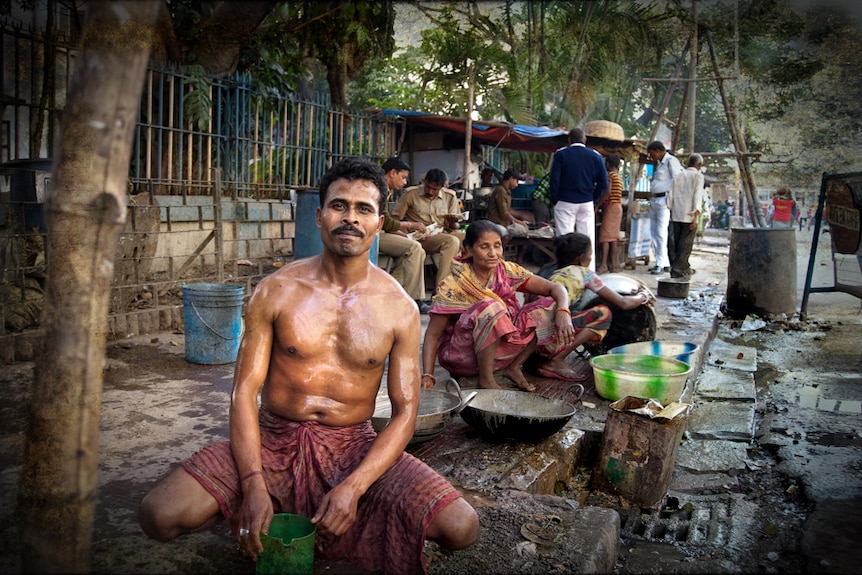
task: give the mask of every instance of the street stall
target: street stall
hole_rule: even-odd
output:
[[[470,222],[484,217],[492,187],[481,187],[479,175],[484,164],[499,171],[509,165],[508,151],[518,151],[551,154],[568,144],[568,130],[563,129],[520,125],[496,121],[474,121],[470,122],[471,146],[469,161],[465,161],[467,119],[412,111],[385,109],[379,113],[399,117],[400,129],[398,150],[402,158],[412,166],[411,179],[418,180],[431,167],[443,169],[450,176],[450,187],[459,192]],[[599,120],[584,123],[588,146],[604,156],[616,154],[623,160],[625,169],[621,171],[625,185],[623,203],[625,228],[617,245],[616,261],[632,265],[633,260],[649,256],[649,241],[648,218],[641,217],[646,211],[638,209],[636,202],[647,198],[646,191],[635,190],[636,176],[649,161],[643,141],[624,138],[622,127],[612,122]],[[553,234],[537,226],[523,235],[511,236],[509,243],[514,258],[521,262],[528,253],[541,258],[544,264],[554,259],[551,244]],[[538,181],[523,181],[512,193],[513,208],[532,211],[531,198]]]

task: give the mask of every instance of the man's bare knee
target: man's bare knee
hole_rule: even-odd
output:
[[[138,514],[139,522],[145,534],[156,540],[164,542],[172,540],[181,535],[199,530],[214,525],[220,516],[217,501],[191,476],[181,468],[177,468],[150,490],[141,501]]]
[[[169,529],[170,518],[165,507],[155,500],[152,491],[144,497],[139,506],[138,515],[139,522],[145,534],[151,538],[161,542],[166,542],[175,538],[179,533],[175,530]]]
[[[452,550],[462,549],[470,546],[476,541],[479,531],[479,522],[477,513],[464,499],[460,498],[447,505],[435,518],[429,526],[427,533],[427,537],[445,548]]]

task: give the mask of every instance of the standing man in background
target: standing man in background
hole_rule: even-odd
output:
[[[403,188],[406,184],[410,169],[409,165],[398,157],[393,157],[386,160],[382,165],[388,185],[389,195],[383,207],[383,232],[379,237],[379,251],[397,262],[390,272],[414,300],[422,314],[427,314],[431,305],[425,301],[426,297],[424,275],[424,265],[426,254],[419,242],[407,237],[407,233],[418,231],[423,232],[427,231],[425,225],[419,222],[399,221],[391,216],[388,206],[392,193]]]
[[[647,146],[648,155],[656,164],[650,186],[650,197],[649,212],[651,243],[655,256],[655,266],[648,271],[653,274],[659,274],[670,271],[670,263],[668,255],[668,234],[670,215],[665,198],[670,190],[672,179],[684,170],[678,159],[667,152],[663,143],[657,140],[650,142]]]
[[[670,191],[667,196],[667,207],[670,213],[670,239],[669,246],[670,272],[671,278],[687,278],[694,274],[689,264],[689,259],[693,246],[703,204],[704,188],[704,177],[701,171],[703,164],[703,157],[699,154],[695,153],[690,155],[687,161],[687,168],[672,179]]]
[[[550,199],[554,209],[554,217],[557,237],[576,231],[588,236],[595,254],[595,205],[608,187],[608,176],[604,161],[599,153],[586,147],[586,135],[582,128],[574,128],[569,133],[569,146],[557,150],[554,155],[550,181]],[[590,263],[590,269],[595,272],[595,258]]]

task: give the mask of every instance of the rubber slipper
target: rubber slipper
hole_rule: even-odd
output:
[[[547,378],[551,378],[560,380],[574,382],[581,382],[586,381],[587,377],[584,375],[575,375],[572,371],[571,375],[565,376],[564,375],[550,370],[545,368],[539,367],[537,369],[537,373],[542,376]]]

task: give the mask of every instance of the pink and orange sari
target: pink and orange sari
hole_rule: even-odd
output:
[[[477,353],[499,340],[493,368],[496,372],[507,367],[524,348],[537,338],[537,352],[548,357],[553,355],[562,347],[556,342],[554,320],[556,304],[553,298],[546,296],[521,306],[517,294],[533,273],[512,262],[504,261],[499,264],[485,286],[476,276],[469,262],[455,260],[452,265],[451,274],[441,282],[433,299],[430,313],[452,316],[439,342],[438,357],[441,366],[454,375],[465,376],[478,374]]]

